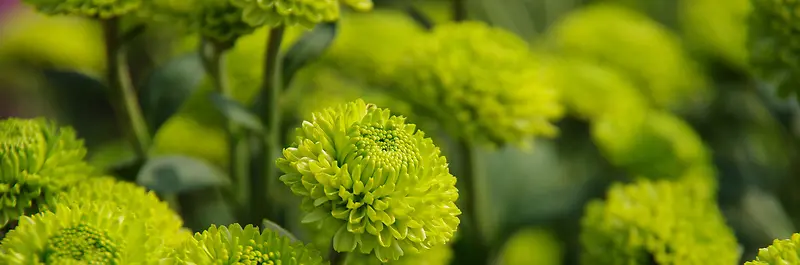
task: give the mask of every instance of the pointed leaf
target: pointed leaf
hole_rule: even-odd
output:
[[[146,118],[151,134],[157,131],[171,116],[177,112],[180,107],[194,92],[198,87],[204,76],[204,70],[199,56],[195,53],[189,53],[170,60],[166,63],[155,70],[145,84],[140,92],[139,99],[142,110]]]
[[[262,133],[265,131],[263,125],[258,117],[242,105],[234,100],[227,98],[216,92],[210,94],[210,98],[215,107],[229,120],[250,130],[258,133]]]
[[[271,230],[280,235],[289,238],[292,243],[299,242],[299,241],[292,233],[275,223],[267,219],[264,219],[262,228],[265,230]]]
[[[288,51],[283,60],[282,82],[284,89],[288,87],[296,73],[305,66],[322,56],[325,51],[331,46],[338,30],[338,24],[335,22],[320,23],[312,30],[300,38]]]
[[[191,157],[175,155],[170,155],[152,158],[145,163],[137,177],[137,183],[151,190],[161,193],[178,193],[195,190],[203,188],[225,186],[230,184],[230,181],[224,173],[214,166],[207,163]]]

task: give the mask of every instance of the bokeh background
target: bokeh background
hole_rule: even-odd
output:
[[[788,238],[800,223],[798,147],[798,106],[795,100],[778,97],[773,88],[751,76],[747,61],[746,31],[749,0],[466,0],[469,19],[482,21],[517,34],[542,56],[556,56],[575,63],[552,77],[569,111],[558,123],[559,135],[552,138],[538,138],[532,150],[509,146],[480,150],[483,171],[478,182],[477,205],[485,239],[498,247],[499,264],[578,264],[580,225],[587,201],[602,198],[610,184],[636,174],[672,172],[698,165],[714,168],[719,181],[718,203],[742,247],[742,260],[751,260],[760,248],[768,245],[776,238]],[[122,135],[101,78],[106,67],[100,25],[81,18],[44,16],[15,0],[0,0],[0,118],[45,116],[74,127],[87,144],[91,163],[123,178],[135,178],[129,171],[134,155]],[[189,154],[221,168],[228,168],[224,120],[206,96],[212,90],[195,51],[198,37],[175,34],[170,25],[150,27],[133,41],[128,54],[132,76],[154,137],[153,154]],[[360,97],[389,106],[402,114],[406,106],[403,100],[381,92],[364,72],[377,60],[410,44],[426,23],[440,23],[451,19],[451,1],[375,0],[375,11],[367,13],[343,13],[338,35],[328,52],[297,75],[282,103],[288,132],[314,110]],[[260,78],[266,28],[240,39],[227,58],[234,99],[242,103],[253,102]],[[662,111],[661,119],[643,121],[651,125],[645,136],[632,136],[622,131],[605,132],[595,129],[599,123],[620,128],[639,122],[636,112],[625,111],[601,121],[591,114],[611,106],[631,106]],[[204,208],[182,213],[191,228],[204,228],[209,224],[231,222],[230,210],[214,196],[203,196]],[[288,44],[304,33],[301,29],[289,29]],[[458,151],[448,151],[449,160],[458,161]],[[637,137],[645,139],[632,144],[625,142]],[[426,121],[410,119],[425,128]],[[166,103],[185,100],[179,105]]]

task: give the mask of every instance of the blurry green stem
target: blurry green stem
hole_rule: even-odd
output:
[[[151,140],[131,79],[129,74],[124,46],[120,32],[119,18],[112,18],[102,21],[105,43],[107,66],[107,75],[106,80],[110,90],[112,98],[112,104],[116,109],[119,119],[122,124],[122,128],[127,129],[128,136],[139,159],[144,159],[147,155]]]
[[[467,9],[466,0],[452,0],[453,2],[453,20],[457,22],[463,21],[467,19]]]
[[[274,220],[273,216],[275,211],[275,205],[269,204],[268,191],[271,183],[277,179],[278,170],[275,162],[278,158],[282,141],[281,124],[280,97],[282,89],[279,77],[280,59],[280,49],[284,33],[284,25],[270,29],[267,41],[265,53],[263,78],[262,83],[263,89],[261,101],[265,103],[264,113],[260,113],[263,122],[267,127],[267,134],[263,145],[264,149],[257,161],[260,166],[251,176],[251,198],[250,202],[251,206],[252,222],[260,223],[263,218],[270,218],[282,225],[281,220]]]
[[[330,263],[330,265],[339,265],[344,264],[344,262],[346,258],[347,253],[340,253],[333,249],[333,243],[331,243],[331,246],[329,250],[328,256],[328,260]]]
[[[464,198],[460,206],[467,218],[462,218],[462,228],[459,230],[464,230],[465,238],[457,242],[455,247],[462,252],[467,254],[453,260],[453,264],[488,264],[489,260],[490,250],[486,240],[483,237],[480,224],[480,216],[477,205],[478,197],[478,187],[475,185],[483,171],[481,160],[473,144],[465,140],[459,140],[457,146],[458,152],[463,158],[461,171],[459,172],[458,181],[461,185],[461,188],[466,191],[467,196],[463,197],[464,193],[459,193],[460,198]]]

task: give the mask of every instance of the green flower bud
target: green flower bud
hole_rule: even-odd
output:
[[[251,225],[242,228],[238,223],[227,226],[218,226],[213,225],[205,231],[195,234],[194,238],[187,241],[173,253],[173,256],[162,261],[161,265],[180,264],[192,265],[197,264],[214,264],[225,265],[248,264],[317,265],[329,263],[323,260],[319,252],[310,246],[306,246],[301,243],[291,243],[290,239],[279,235],[271,230],[260,232],[258,228]]]
[[[136,9],[141,5],[142,0],[22,0],[35,7],[40,12],[50,15],[74,15],[94,18],[105,19],[121,16],[127,14]]]
[[[333,248],[339,252],[359,252],[365,254],[373,253],[379,260],[386,262],[398,259],[406,253],[417,253],[448,242],[452,237],[460,222],[458,217],[461,213],[455,204],[459,191],[455,188],[456,178],[450,174],[446,158],[442,156],[439,148],[412,124],[407,124],[404,117],[391,115],[389,111],[359,100],[315,113],[312,120],[303,122],[302,127],[297,129],[298,136],[291,147],[284,149],[282,158],[278,159],[277,164],[284,173],[279,179],[290,187],[293,193],[303,197],[301,207],[306,213],[301,222],[315,224],[326,230],[335,232],[333,239]]]
[[[633,83],[655,106],[665,108],[681,108],[688,102],[706,101],[709,90],[704,77],[699,71],[699,67],[683,49],[680,39],[665,28],[646,16],[635,11],[617,5],[604,3],[591,5],[571,13],[556,24],[549,33],[548,42],[559,54],[580,59],[602,63],[627,76]]]
[[[299,25],[309,28],[321,22],[334,21],[339,18],[339,1],[335,0],[230,0],[233,4],[243,9],[244,13],[243,19],[251,25],[256,26],[265,25],[271,27],[282,25],[292,26]],[[341,0],[346,4],[360,11],[367,11],[372,9],[373,5],[371,0]]]
[[[608,192],[605,201],[593,201],[588,204],[581,225],[582,264],[600,265],[613,264],[644,264],[729,265],[738,261],[738,245],[731,229],[727,227],[724,219],[714,200],[692,182],[650,181],[643,180],[630,184],[614,184]]]
[[[798,250],[798,246],[800,246],[800,234],[794,233],[790,239],[780,240],[776,239],[771,246],[759,249],[758,255],[755,260],[746,262],[745,265],[772,265],[795,264],[800,263],[800,253]]]
[[[113,265],[136,264],[159,264],[159,260],[165,257],[169,249],[162,244],[164,237],[175,236],[174,234],[165,235],[155,231],[148,231],[145,223],[137,215],[129,213],[131,209],[107,202],[94,201],[76,205],[57,205],[55,212],[44,212],[31,216],[25,216],[20,219],[19,224],[14,230],[10,231],[0,244],[0,264],[21,265],[37,264],[50,265],[73,264],[108,264]]]
[[[11,118],[0,121],[0,202],[0,227],[5,226],[9,221],[18,219],[21,215],[34,213],[38,211],[39,206],[46,205],[53,195],[67,187],[75,184],[91,175],[93,170],[83,159],[87,153],[82,141],[76,138],[75,130],[68,127],[58,127],[55,123],[42,119],[24,119]]]
[[[551,86],[541,73],[541,66],[531,52],[526,42],[512,33],[477,22],[465,22],[456,24],[443,24],[438,26],[425,38],[410,46],[394,79],[398,81],[392,92],[399,98],[406,100],[419,109],[418,113],[428,113],[452,135],[465,140],[498,145],[526,143],[532,135],[554,136],[558,130],[550,122],[562,116],[563,109],[559,102],[557,90]]]
[[[785,97],[792,93],[797,91],[800,84],[800,40],[797,32],[800,27],[800,1],[792,0],[751,0],[752,10],[749,22],[748,43],[750,51],[750,63],[757,75],[775,85],[780,96]],[[800,100],[800,93],[796,95]]]

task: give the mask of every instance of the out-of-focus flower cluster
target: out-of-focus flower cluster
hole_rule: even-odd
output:
[[[798,253],[798,247],[800,247],[800,234],[796,233],[791,235],[791,239],[778,239],[774,240],[773,244],[765,248],[760,249],[755,260],[746,262],[745,265],[766,265],[789,264],[795,264],[800,263],[800,253]]]
[[[749,20],[748,43],[750,54],[749,61],[755,73],[759,76],[777,87],[779,95],[785,97],[793,93],[800,99],[800,93],[797,93],[800,82],[800,36],[800,1],[790,0],[752,0],[752,13]]]

